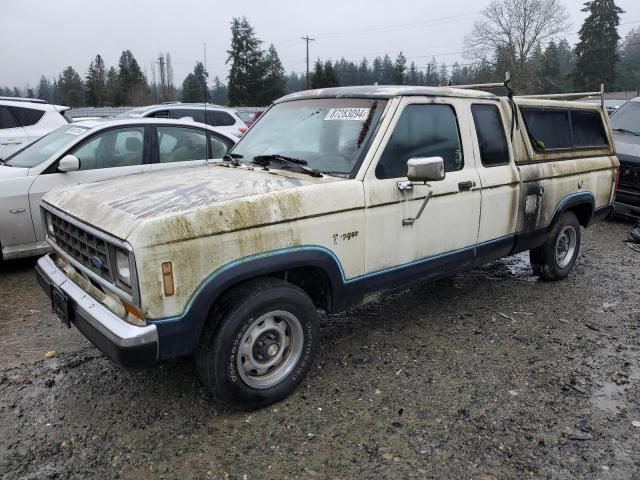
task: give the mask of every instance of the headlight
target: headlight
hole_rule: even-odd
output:
[[[127,286],[131,288],[131,276],[129,260],[129,256],[127,252],[120,250],[116,250],[116,258],[117,268],[118,280]]]
[[[49,234],[53,236],[55,232],[54,229],[53,223],[53,219],[51,214],[47,212],[46,215],[46,227]]]

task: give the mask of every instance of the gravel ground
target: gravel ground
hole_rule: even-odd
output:
[[[253,413],[234,411],[203,391],[189,359],[164,364],[151,370],[133,373],[118,369],[74,330],[61,329],[33,276],[33,261],[0,265],[0,361],[0,478],[248,478],[469,478],[486,480],[508,478],[557,478],[640,479],[640,255],[621,242],[630,226],[608,222],[585,231],[581,255],[571,276],[563,282],[543,283],[532,277],[526,255],[521,255],[430,285],[417,287],[338,316],[323,317],[322,343],[312,374],[289,399]],[[57,350],[54,358],[44,359],[47,350]]]

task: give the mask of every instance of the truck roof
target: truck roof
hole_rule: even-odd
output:
[[[395,86],[391,85],[383,86],[374,85],[370,86],[359,86],[327,88],[294,92],[279,99],[274,102],[275,104],[295,100],[305,99],[332,98],[374,98],[387,99],[398,96],[427,96],[477,98],[485,98],[498,99],[494,94],[478,90],[449,87],[405,86]]]

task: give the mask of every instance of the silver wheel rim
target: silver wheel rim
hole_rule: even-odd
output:
[[[566,225],[559,233],[555,243],[555,255],[556,263],[559,268],[566,268],[571,262],[575,254],[577,245],[577,233],[574,227],[570,225]]]
[[[266,389],[274,386],[282,381],[292,372],[301,356],[303,349],[304,334],[301,322],[292,313],[284,311],[275,311],[265,314],[253,321],[240,340],[237,358],[237,370],[242,380],[250,387],[257,389]]]

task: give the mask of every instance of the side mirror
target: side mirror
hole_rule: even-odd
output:
[[[63,172],[67,172],[76,171],[80,169],[80,162],[78,157],[69,154],[63,157],[59,162],[58,167],[58,171]]]
[[[445,177],[444,161],[442,157],[422,157],[420,158],[412,158],[407,161],[407,177],[409,181],[414,182],[442,181]]]

